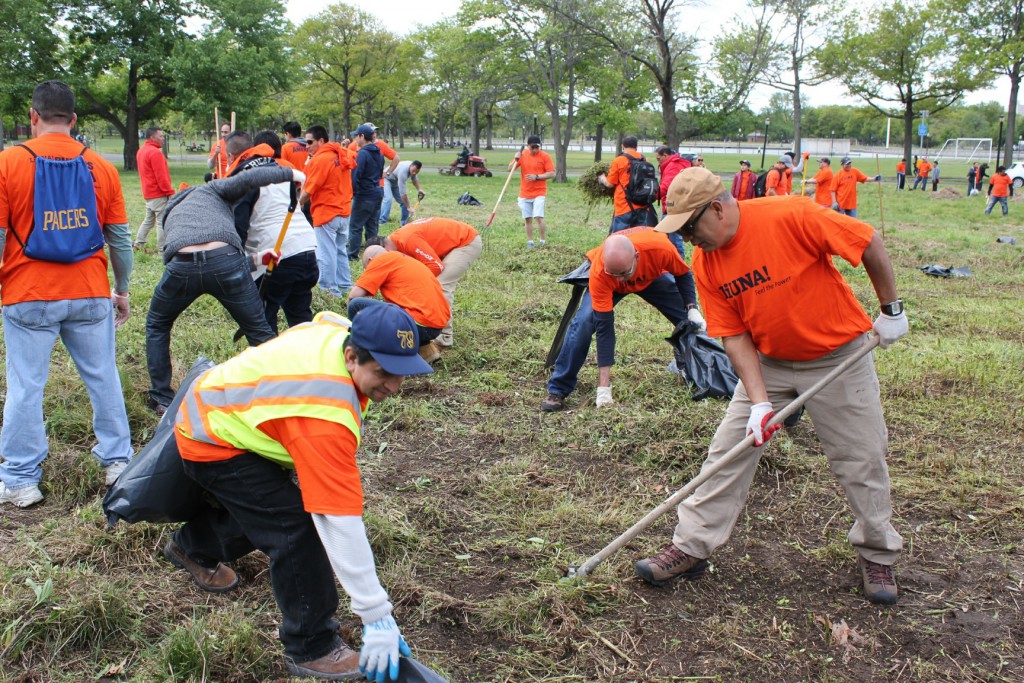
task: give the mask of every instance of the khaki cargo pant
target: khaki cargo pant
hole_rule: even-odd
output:
[[[455,249],[448,253],[442,261],[444,268],[438,277],[445,297],[452,311],[452,315],[438,337],[437,342],[443,346],[450,347],[453,343],[454,292],[459,281],[476,259],[480,256],[482,249],[482,240],[478,234],[470,243],[463,247]]]
[[[833,473],[844,489],[856,520],[847,537],[857,551],[868,560],[885,565],[893,565],[902,547],[902,538],[891,525],[890,483],[885,458],[888,451],[886,430],[879,397],[879,386],[871,353],[861,359],[807,402],[806,408]],[[679,520],[672,539],[675,545],[691,556],[705,558],[727,541],[747,498],[761,452],[760,448],[751,448],[703,485],[677,508]],[[782,361],[761,355],[761,367],[769,398],[775,410],[779,410],[868,342],[865,334],[816,360],[802,362]],[[711,443],[704,467],[708,467],[744,438],[752,404],[741,382]]]
[[[134,241],[136,247],[144,247],[151,229],[155,226],[157,231],[157,238],[158,254],[162,253],[165,242],[165,238],[163,222],[163,213],[169,202],[169,195],[145,200],[146,211],[144,219],[140,226]]]

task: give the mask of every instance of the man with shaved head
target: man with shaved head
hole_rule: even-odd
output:
[[[614,363],[615,345],[614,306],[628,294],[635,293],[660,311],[674,326],[688,317],[680,277],[688,272],[689,268],[667,236],[642,226],[619,231],[606,238],[602,246],[585,254],[591,265],[588,291],[584,296],[579,310],[571,323],[548,385],[549,396],[541,403],[541,411],[552,412],[564,409],[566,397],[576,388],[578,372],[585,362],[593,336],[596,331],[599,373],[596,406],[600,408],[613,403],[611,387],[611,367]]]

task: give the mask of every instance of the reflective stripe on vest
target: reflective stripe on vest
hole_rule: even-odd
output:
[[[294,327],[275,339],[250,349],[201,375],[188,390],[177,418],[176,428],[183,435],[196,441],[251,451],[286,466],[293,467],[293,461],[283,446],[260,430],[259,426],[266,421],[288,417],[310,417],[337,423],[353,431],[358,445],[361,436],[362,416],[368,400],[360,400],[344,362],[343,344],[348,335],[348,320],[335,315],[319,316],[314,322]]]

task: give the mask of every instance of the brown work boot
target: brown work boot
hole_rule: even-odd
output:
[[[540,406],[540,410],[546,412],[555,412],[563,410],[565,407],[565,397],[557,394],[549,394],[547,398],[543,400]]]
[[[430,364],[432,364],[441,358],[441,354],[438,345],[431,341],[424,344],[419,347],[419,354],[424,361]]]
[[[879,564],[868,560],[858,554],[857,563],[861,572],[865,595],[869,601],[876,604],[891,605],[896,604],[898,597],[898,589],[891,566]]]
[[[635,566],[636,574],[649,583],[656,586],[662,586],[678,578],[689,580],[695,580],[701,578],[706,572],[708,565],[707,560],[688,556],[671,543],[663,547],[655,556],[638,561]]]
[[[317,659],[303,662],[295,662],[290,656],[285,658],[287,668],[292,675],[303,677],[314,677],[329,680],[354,680],[364,678],[359,669],[359,653],[348,647],[344,643],[340,643],[337,647],[325,655]]]
[[[173,565],[189,572],[197,585],[205,591],[217,593],[227,591],[235,587],[238,583],[238,576],[234,570],[221,563],[212,569],[201,566],[180,549],[172,539],[166,545],[164,549],[164,555]]]

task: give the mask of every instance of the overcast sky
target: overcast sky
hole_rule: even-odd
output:
[[[416,29],[417,25],[427,25],[456,14],[462,0],[390,0],[386,3],[379,0],[347,0],[347,4],[356,6],[378,17],[385,26],[399,34],[406,34]],[[720,31],[723,23],[734,22],[747,14],[746,0],[712,0],[713,6],[709,3],[702,7],[693,7],[683,10],[687,28],[703,37],[714,36]],[[811,105],[842,104],[862,104],[861,100],[848,96],[842,86],[836,82],[804,90]],[[322,10],[327,6],[324,0],[286,0],[288,18],[297,24],[306,18]],[[1003,77],[994,88],[966,95],[966,103],[975,103],[995,100],[1005,107],[1009,98],[1009,78]],[[763,88],[754,92],[747,103],[755,111],[765,106],[774,90]]]

